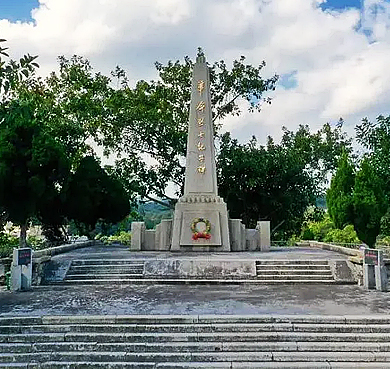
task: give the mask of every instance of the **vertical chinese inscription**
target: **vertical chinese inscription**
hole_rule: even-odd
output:
[[[202,141],[205,137],[205,131],[203,130],[204,122],[204,118],[205,120],[204,114],[206,109],[206,105],[205,101],[201,100],[196,104],[196,115],[197,125],[199,129],[197,136],[197,142],[198,140],[197,146],[198,152],[199,150],[198,160],[197,173],[204,174],[206,170],[205,161],[205,155],[204,153],[206,149],[205,145]],[[205,88],[205,80],[197,80],[197,90],[199,94],[201,98]]]
[[[203,80],[199,80],[197,83],[197,88],[200,95],[202,95],[203,92],[205,87],[205,82]]]
[[[196,107],[196,108],[199,112],[203,113],[206,107],[206,105],[204,101],[199,101]]]

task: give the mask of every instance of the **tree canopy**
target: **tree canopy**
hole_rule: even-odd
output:
[[[353,196],[354,216],[353,223],[358,237],[364,242],[371,247],[374,247],[378,235],[380,231],[380,222],[388,207],[388,203],[386,197],[382,180],[376,173],[368,158],[364,158],[362,162],[359,170],[356,174]]]
[[[356,126],[356,136],[359,143],[368,150],[368,156],[377,175],[382,178],[388,200],[390,200],[390,121],[390,116],[386,117],[381,115],[377,117],[376,122],[371,122],[365,117],[360,124]]]
[[[118,173],[125,178],[131,178],[130,185],[146,198],[167,198],[166,189],[169,182],[175,183],[179,187],[178,196],[183,192],[184,174],[183,158],[185,158],[191,89],[191,77],[193,62],[187,56],[183,61],[169,62],[166,66],[156,63],[159,78],[155,81],[139,81],[134,88],[130,88],[119,69],[116,74],[121,79],[122,88],[117,90],[111,102],[116,113],[114,125],[106,132],[104,145],[126,155],[116,163]],[[257,68],[244,62],[246,58],[242,57],[233,63],[233,67],[229,70],[224,61],[217,62],[210,66],[212,113],[216,129],[218,129],[221,119],[230,114],[236,115],[240,114],[239,100],[245,99],[250,111],[260,110],[263,102],[271,100],[262,97],[266,92],[275,88],[277,76],[267,79],[261,77],[262,68],[266,65],[263,61]],[[145,154],[155,163],[151,167],[145,163]]]
[[[231,217],[242,219],[247,226],[254,227],[258,220],[270,220],[274,231],[278,230],[279,237],[285,237],[290,235],[300,228],[305,211],[309,205],[315,205],[317,196],[321,195],[325,184],[326,173],[334,167],[343,150],[351,150],[351,141],[342,133],[340,128],[332,128],[327,124],[315,133],[310,133],[309,126],[300,126],[297,132],[288,131],[285,127],[281,143],[277,145],[270,136],[265,146],[260,146],[254,137],[248,144],[240,144],[227,133],[222,136],[218,158],[218,168],[219,192],[226,200]]]
[[[98,221],[104,221],[108,223],[115,223],[120,221],[126,217],[130,212],[130,205],[129,198],[119,180],[112,176],[108,175],[93,156],[85,156],[81,161],[75,173],[71,176],[66,195],[67,202],[66,203],[67,214],[70,219],[74,219],[79,225],[82,223],[81,229],[86,225],[86,233],[89,237]]]
[[[337,170],[331,180],[330,188],[327,190],[326,201],[330,217],[338,229],[342,229],[349,224],[353,224],[354,216],[353,197],[353,193],[355,181],[355,169],[347,153],[345,151],[340,158]]]
[[[46,128],[38,113],[34,102],[26,99],[18,99],[0,107],[0,205],[7,212],[9,220],[22,227],[20,245],[25,244],[26,231],[27,223],[32,216],[40,216],[43,205],[56,198],[66,179],[69,172],[69,162],[62,145],[58,143]]]
[[[387,232],[387,226],[388,206],[390,198],[389,161],[390,163],[390,117],[379,116],[374,124],[365,117],[360,124],[356,126],[356,136],[359,143],[367,150],[361,159],[359,171],[355,174],[354,166],[345,153],[340,161],[338,169],[332,179],[330,188],[327,192],[327,200],[329,213],[337,228],[341,229],[347,224],[353,224],[359,238],[370,246],[374,247],[376,239],[380,232]]]
[[[102,129],[103,112],[108,106],[107,99],[111,97],[110,92],[114,90],[108,86],[110,79],[99,74],[93,75],[88,62],[76,57],[69,61],[60,57],[60,70],[59,75],[52,73],[49,78],[43,80],[35,76],[34,69],[38,66],[35,62],[36,57],[26,55],[17,62],[9,59],[5,48],[0,48],[0,208],[2,216],[6,213],[6,218],[21,226],[20,244],[25,244],[28,222],[33,218],[38,219],[51,234],[70,217],[66,210],[68,187],[72,172],[76,171],[82,159],[92,151],[91,141],[97,140]],[[104,185],[100,190],[116,193],[111,197],[106,193],[105,211],[107,218],[117,220],[117,214],[124,217],[123,213],[129,209],[128,196],[124,194],[122,186],[111,176],[103,176]],[[79,222],[78,214],[73,214]]]
[[[168,197],[166,191],[169,183],[176,183],[178,196],[182,195],[193,62],[190,58],[165,64],[156,63],[158,79],[150,81],[141,80],[131,87],[125,72],[119,67],[108,77],[94,71],[88,60],[81,57],[59,58],[59,72],[52,72],[45,80],[35,76],[36,56],[25,55],[18,61],[9,60],[6,48],[0,47],[0,212],[3,223],[7,215],[16,223],[23,225],[34,215],[48,228],[57,227],[71,218],[87,224],[90,232],[97,220],[115,221],[129,211],[129,197],[137,196],[173,206],[177,197]],[[271,220],[275,232],[281,237],[291,235],[301,224],[305,210],[324,194],[327,175],[338,167],[327,196],[329,212],[338,228],[352,222],[366,241],[372,243],[373,234],[377,231],[378,218],[390,200],[390,117],[379,116],[374,124],[365,119],[356,128],[358,140],[368,151],[355,179],[353,168],[348,158],[352,151],[351,141],[342,130],[342,124],[334,127],[327,123],[316,132],[311,132],[308,126],[300,126],[295,132],[284,128],[280,144],[269,137],[265,145],[259,145],[255,138],[243,145],[228,134],[220,135],[219,129],[225,116],[241,114],[242,100],[250,112],[260,111],[263,104],[271,102],[266,92],[274,90],[279,76],[266,79],[262,77],[265,61],[256,66],[247,64],[244,57],[240,57],[229,68],[223,60],[210,65],[212,116],[219,145],[217,169],[220,193],[227,201],[231,217],[241,218],[252,228],[259,219]],[[117,161],[108,170],[102,169],[96,158],[96,145],[101,147],[105,155],[113,154]],[[82,202],[86,209],[79,209]]]

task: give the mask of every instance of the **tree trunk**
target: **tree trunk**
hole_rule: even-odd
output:
[[[20,226],[20,231],[19,244],[19,248],[23,248],[27,246],[26,237],[27,239],[27,230],[28,226],[27,225],[27,221],[26,223]]]
[[[61,229],[64,236],[64,239],[66,243],[69,243],[69,235],[64,225],[61,225]]]

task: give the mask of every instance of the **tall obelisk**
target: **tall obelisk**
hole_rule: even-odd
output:
[[[228,225],[228,216],[226,204],[218,195],[214,142],[214,132],[211,108],[209,71],[204,55],[198,55],[193,71],[192,87],[188,135],[184,194],[178,201],[175,208],[172,237],[171,251],[230,251],[230,245]]]

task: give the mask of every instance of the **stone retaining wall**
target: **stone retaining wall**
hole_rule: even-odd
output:
[[[44,249],[43,250],[33,251],[33,285],[39,285],[41,281],[43,270],[44,265],[51,260],[51,257],[60,254],[81,248],[94,246],[97,242],[101,241],[90,240],[90,241],[77,242]],[[5,273],[11,269],[12,258],[2,258],[0,261],[0,284],[4,283],[5,279]]]
[[[33,252],[33,259],[42,258],[40,257],[47,256],[53,256],[70,251],[81,248],[88,247],[96,245],[96,243],[101,241],[92,240],[88,240],[90,241],[77,242],[58,246],[36,251]]]
[[[361,251],[357,249],[354,249],[337,245],[322,242],[316,241],[310,241],[312,240],[304,242],[298,243],[296,244],[299,246],[306,246],[320,248],[324,250],[327,250],[340,253],[351,256],[361,256]]]
[[[337,245],[325,243],[326,242],[312,241],[311,240],[305,242],[297,243],[297,246],[306,246],[313,247],[340,253],[349,256],[347,263],[355,281],[360,285],[364,284],[363,283],[363,256],[362,252],[358,249],[354,249]],[[390,259],[386,258],[384,260],[388,273],[390,276]]]

